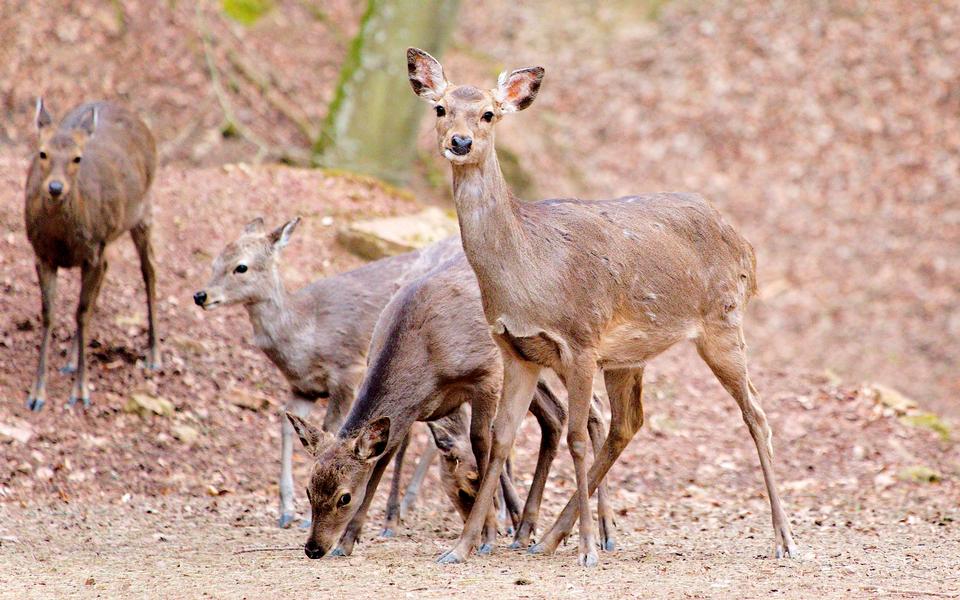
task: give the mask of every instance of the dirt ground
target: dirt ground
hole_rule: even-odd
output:
[[[960,12],[955,1],[926,5],[904,2],[611,2],[596,10],[531,2],[464,3],[462,21],[445,60],[454,79],[491,77],[502,68],[547,60],[548,75],[536,106],[504,124],[500,142],[519,156],[538,195],[604,196],[650,189],[693,189],[705,192],[757,247],[762,288],[746,320],[753,375],[773,427],[777,477],[802,555],[798,560],[771,560],[772,534],[756,453],[735,405],[689,347],[677,348],[648,367],[644,392],[647,423],[609,475],[618,546],[593,572],[578,569],[572,539],[552,558],[507,551],[505,536],[493,556],[442,569],[432,562],[458,535],[460,525],[431,472],[417,509],[394,539],[377,538],[386,491],[380,489],[367,530],[351,558],[310,561],[302,554],[303,530],[275,528],[282,378],[253,346],[242,309],[203,313],[191,303],[218,251],[256,215],[276,225],[297,214],[305,218],[284,254],[284,279],[290,287],[361,264],[335,242],[337,227],[355,218],[413,212],[411,194],[346,174],[247,163],[261,150],[247,140],[223,136],[195,26],[202,16],[222,43],[213,50],[222,67],[241,47],[315,123],[320,120],[362,3],[328,2],[323,20],[292,0],[250,31],[216,22],[217,3],[122,3],[126,17],[120,25],[108,4],[13,0],[0,8],[0,64],[0,403],[0,425],[28,434],[26,442],[0,435],[0,597],[354,597],[358,592],[393,597],[935,597],[960,597],[960,450],[957,443],[960,337],[960,195],[960,101],[956,65],[960,63]],[[71,378],[55,371],[66,360],[78,287],[77,272],[62,274],[46,409],[33,415],[23,406],[35,366],[39,329],[39,295],[21,215],[32,97],[41,88],[57,107],[78,96],[120,97],[149,115],[165,160],[153,192],[164,370],[152,375],[141,368],[146,339],[142,286],[133,247],[125,238],[109,249],[110,267],[92,325],[90,378],[94,404],[88,411],[64,408]],[[246,83],[233,98],[239,117],[272,146],[304,145],[309,141],[288,116],[259,104]],[[880,401],[874,382],[889,384],[941,414],[953,435],[907,424],[903,410]],[[563,447],[548,484],[540,530],[546,529],[573,489],[572,465]],[[450,191],[429,151],[410,187],[422,201],[443,203]],[[528,486],[539,432],[528,418],[515,453],[521,490]],[[141,417],[122,409],[135,392],[170,400],[173,415]],[[308,460],[298,449],[294,460],[300,511]],[[655,22],[631,11],[665,3]],[[308,53],[275,39],[311,39]],[[266,401],[256,411],[239,406],[237,398]],[[433,152],[426,129],[420,146]],[[42,18],[54,6],[61,19]],[[184,426],[198,434],[182,440]]]

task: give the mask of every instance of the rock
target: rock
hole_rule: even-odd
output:
[[[144,393],[134,393],[127,401],[123,408],[124,412],[141,415],[141,417],[145,418],[152,414],[160,416],[173,416],[175,408],[172,402],[163,398],[149,395]]]
[[[414,250],[458,233],[458,224],[455,217],[436,207],[430,207],[419,213],[412,215],[356,221],[341,229],[338,234],[338,241],[350,251],[363,258],[374,260]]]
[[[874,391],[876,400],[883,405],[893,410],[899,414],[904,414],[908,411],[918,407],[916,402],[894,389],[884,385],[875,383],[871,386]]]
[[[171,432],[174,438],[188,445],[193,445],[199,437],[199,431],[191,426],[183,424],[176,425],[171,428]]]
[[[928,467],[920,465],[905,467],[898,472],[898,478],[904,481],[919,483],[935,483],[941,481],[942,475],[938,472]]]
[[[270,398],[261,393],[241,388],[231,388],[228,392],[228,398],[231,403],[237,406],[254,411],[259,411],[265,409],[270,406],[271,402]]]
[[[48,467],[44,466],[37,469],[35,473],[35,478],[42,481],[48,481],[52,479],[54,475],[53,470]]]
[[[0,441],[5,443],[15,441],[25,445],[33,437],[33,431],[31,426],[27,423],[21,423],[16,425],[5,423],[0,423]]]
[[[900,417],[899,421],[904,424],[909,426],[928,429],[938,434],[943,441],[949,441],[951,436],[951,428],[937,415],[932,413],[921,412],[913,414],[908,414]]]

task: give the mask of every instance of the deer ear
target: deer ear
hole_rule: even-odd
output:
[[[89,136],[94,135],[98,124],[99,110],[95,105],[83,115],[79,124],[78,128]]]
[[[438,449],[443,453],[449,452],[453,447],[455,443],[455,440],[452,432],[445,427],[440,422],[432,421],[427,423],[431,432],[435,443]]]
[[[276,229],[269,234],[268,237],[274,249],[279,250],[287,245],[290,237],[300,221],[300,217],[295,217],[295,218]]]
[[[355,442],[354,450],[356,455],[360,460],[367,461],[375,461],[380,459],[386,450],[389,439],[391,421],[389,417],[383,416],[366,425],[360,433]]]
[[[285,416],[291,423],[306,450],[312,455],[317,456],[326,443],[333,437],[329,432],[322,432],[304,419],[290,412],[285,412]]]
[[[244,226],[243,233],[246,234],[250,234],[259,233],[263,231],[264,227],[264,221],[262,217],[257,217],[249,222]]]
[[[407,53],[408,79],[415,93],[428,102],[435,102],[441,99],[448,84],[441,65],[436,59],[426,52],[416,48],[408,48]]]
[[[52,125],[52,118],[48,111],[47,111],[42,97],[38,96],[36,103],[35,120],[35,124],[38,134],[44,129]]]
[[[545,72],[542,67],[530,67],[513,71],[509,74],[505,71],[498,77],[498,86],[494,91],[494,96],[500,105],[501,110],[506,113],[519,111],[525,109],[533,102],[537,95]]]

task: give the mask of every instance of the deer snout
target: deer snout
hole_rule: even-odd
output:
[[[57,180],[52,180],[48,185],[48,190],[51,196],[55,198],[59,197],[63,193],[64,189],[64,185],[61,181]]]
[[[327,551],[311,539],[307,541],[304,547],[304,551],[307,557],[311,559],[321,559]]]
[[[472,138],[465,136],[453,135],[451,142],[451,146],[450,150],[455,154],[461,156],[466,155],[470,151],[472,144]]]
[[[203,307],[207,299],[207,293],[204,291],[199,291],[194,294],[193,298],[196,305]]]

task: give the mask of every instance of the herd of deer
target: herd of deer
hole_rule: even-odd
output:
[[[754,250],[707,201],[694,194],[658,193],[598,201],[564,199],[519,203],[505,184],[494,148],[494,127],[505,115],[528,108],[537,95],[545,71],[537,66],[502,74],[492,90],[450,83],[438,61],[419,49],[407,50],[408,75],[414,92],[435,110],[439,152],[451,163],[460,237],[320,280],[296,292],[286,291],[279,272],[279,255],[300,221],[295,219],[269,232],[257,218],[215,259],[210,283],[193,298],[205,310],[239,303],[247,309],[257,345],[282,372],[292,389],[281,436],[280,526],[295,520],[291,461],[294,431],[315,460],[306,489],[312,511],[305,551],[310,558],[351,554],[380,479],[392,459],[396,464],[383,535],[392,535],[401,514],[399,471],[413,422],[427,421],[441,456],[442,486],[466,522],[459,541],[438,560],[450,564],[493,549],[502,517],[514,529],[513,547],[550,555],[579,520],[579,564],[597,565],[599,548],[613,550],[613,518],[601,481],[643,423],[642,380],[645,363],[681,340],[689,340],[738,405],[757,449],[771,509],[777,558],[798,555],[775,484],[771,432],[748,373],[742,324],[746,304],[756,291]],[[42,294],[42,330],[38,368],[27,406],[40,411],[46,399],[47,358],[59,268],[82,267],[82,280],[69,371],[76,371],[70,402],[89,404],[85,354],[87,326],[107,268],[104,247],[128,230],[139,252],[149,315],[148,368],[160,369],[148,190],[155,174],[155,145],[147,126],[129,111],[108,101],[78,105],[56,128],[41,99],[37,104],[38,145],[27,176],[25,218]],[[545,485],[565,425],[578,489],[547,533],[531,547]],[[536,416],[542,433],[535,473],[522,509],[507,463],[521,421],[528,410]],[[601,370],[610,404],[609,431],[593,387],[596,370]],[[403,506],[412,502],[416,488],[437,449],[427,448]],[[328,401],[322,429],[306,421],[316,399]],[[566,388],[567,403],[558,399],[541,373],[551,369]],[[599,545],[592,523],[589,498],[598,487]],[[588,438],[595,458],[587,469]]]

